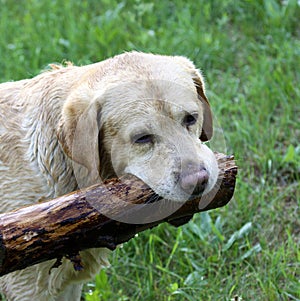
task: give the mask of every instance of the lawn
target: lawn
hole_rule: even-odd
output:
[[[215,117],[216,135],[210,144],[213,149],[235,155],[239,169],[239,174],[234,198],[226,207],[196,215],[191,222],[177,229],[166,224],[142,233],[115,251],[110,258],[111,266],[98,274],[95,281],[86,285],[82,300],[91,301],[109,301],[141,300],[146,301],[205,300],[300,300],[300,122],[300,3],[295,0],[279,1],[272,0],[150,1],[135,0],[53,1],[26,0],[20,1],[0,0],[0,81],[17,80],[34,76],[47,67],[47,63],[70,61],[80,65],[98,61],[122,52],[134,50],[172,55],[183,55],[192,59],[205,75],[208,94]]]

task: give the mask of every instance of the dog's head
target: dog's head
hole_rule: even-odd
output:
[[[214,155],[210,149],[202,143],[210,139],[213,132],[210,106],[205,94],[203,78],[199,72],[188,59],[181,57],[174,57],[137,53],[127,53],[95,65],[87,72],[78,86],[65,102],[60,123],[58,129],[58,138],[64,150],[73,160],[86,168],[88,172],[88,179],[87,184],[91,184],[102,179],[129,173],[138,177],[146,183],[159,195],[170,200],[186,200],[192,195],[200,195],[209,191],[215,185],[218,173],[217,163]]]

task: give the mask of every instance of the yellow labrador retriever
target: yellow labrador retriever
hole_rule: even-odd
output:
[[[217,162],[211,150],[203,143],[212,137],[212,117],[201,74],[189,60],[185,58],[131,52],[123,54],[99,63],[78,67],[71,65],[64,67],[53,65],[51,71],[45,72],[31,79],[0,84],[0,211],[5,212],[19,207],[55,197],[108,178],[128,173],[133,174],[140,178],[164,198],[177,202],[209,192],[215,184],[218,172]],[[107,265],[107,249],[87,249],[81,253],[84,270],[76,272],[69,260],[63,260],[62,265],[51,269],[55,260],[48,261],[7,275],[0,278],[1,290],[9,301],[80,301],[82,283],[93,277],[103,265]]]

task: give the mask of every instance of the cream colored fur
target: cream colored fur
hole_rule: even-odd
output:
[[[211,113],[205,94],[202,76],[190,61],[182,57],[172,57],[132,52],[123,54],[99,63],[81,67],[70,65],[66,67],[53,66],[53,70],[41,74],[31,79],[0,84],[0,212],[5,212],[19,207],[55,197],[113,176],[129,173],[135,174],[147,183],[160,195],[175,201],[186,199],[186,195],[176,183],[181,170],[181,165],[188,161],[204,165],[210,175],[206,191],[210,190],[216,182],[218,171],[217,164],[212,152],[199,141],[200,136],[204,141],[210,138],[212,133]],[[104,249],[91,249],[81,252],[84,270],[79,272],[74,270],[72,264],[65,259],[60,267],[51,269],[55,260],[48,261],[7,275],[0,278],[1,289],[9,301],[80,301],[82,284],[93,277],[107,262],[108,251]],[[196,124],[188,128],[182,126],[182,120],[187,112],[197,114],[198,118]],[[156,139],[150,143],[135,143],[134,138],[150,133]]]

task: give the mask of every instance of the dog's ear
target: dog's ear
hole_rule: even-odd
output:
[[[200,140],[204,142],[209,140],[212,138],[213,134],[213,123],[212,114],[209,102],[205,94],[205,88],[203,79],[199,71],[195,69],[194,71],[194,75],[193,80],[196,87],[199,100],[202,102],[203,108],[203,120],[202,131],[200,136]]]
[[[210,105],[205,93],[205,86],[203,77],[200,72],[194,65],[191,61],[184,57],[180,57],[175,57],[177,61],[177,62],[181,63],[179,64],[184,67],[192,77],[195,86],[197,91],[198,97],[198,98],[201,102],[203,107],[203,119],[202,132],[200,136],[200,140],[204,142],[209,140],[212,138],[213,134],[213,120]]]
[[[100,119],[100,107],[98,103],[90,103],[87,101],[77,97],[71,96],[65,103],[62,112],[61,118],[57,128],[57,137],[65,153],[75,162],[87,168],[89,175],[89,182],[93,182],[99,176],[100,164],[98,139]]]

